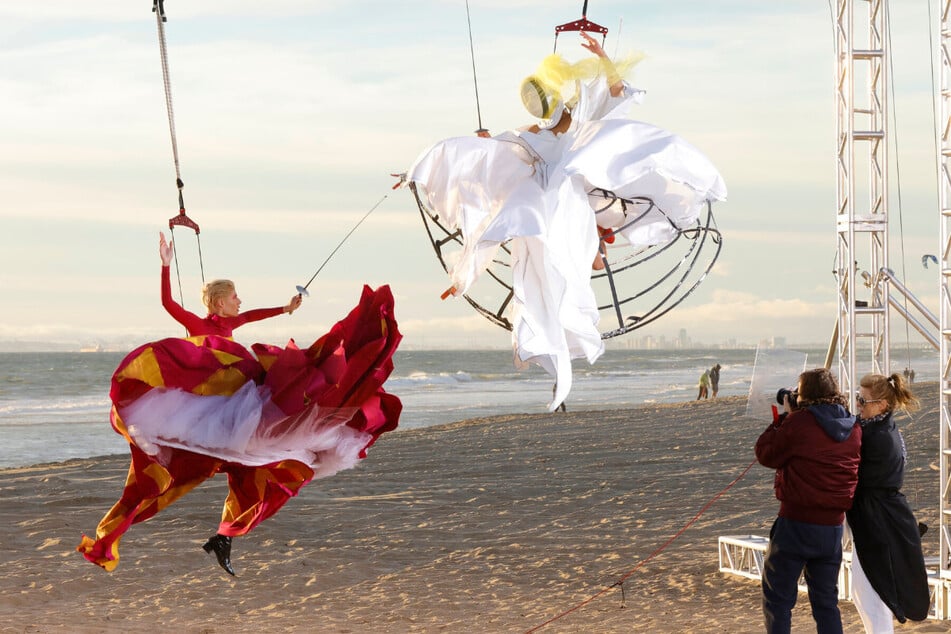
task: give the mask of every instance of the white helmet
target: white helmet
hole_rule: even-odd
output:
[[[560,97],[556,94],[551,94],[535,76],[530,76],[523,81],[521,87],[521,98],[524,106],[531,115],[539,119],[552,119],[554,114],[562,108]]]

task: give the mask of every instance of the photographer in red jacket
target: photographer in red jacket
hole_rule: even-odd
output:
[[[802,373],[799,378],[798,391],[784,395],[784,412],[760,435],[754,451],[760,464],[776,470],[774,488],[781,505],[778,516],[771,529],[769,545],[765,556],[762,582],[764,615],[767,633],[789,633],[791,628],[791,612],[797,600],[799,578],[804,569],[813,616],[820,634],[838,634],[842,632],[837,583],[842,556],[843,519],[851,504],[857,486],[862,431],[846,408],[847,401],[839,392],[835,378],[828,369],[821,368]]]

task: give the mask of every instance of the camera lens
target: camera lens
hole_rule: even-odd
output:
[[[793,409],[798,409],[798,390],[786,388],[782,388],[778,390],[776,397],[777,402],[781,405],[785,405],[784,398],[788,396],[789,405]]]

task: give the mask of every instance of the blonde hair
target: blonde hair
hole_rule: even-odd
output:
[[[604,74],[610,80],[623,78],[645,56],[640,53],[628,57],[616,62],[606,58],[596,57],[589,57],[575,63],[570,63],[560,55],[554,53],[547,56],[532,75],[523,81],[523,87],[528,82],[536,83],[550,98],[552,102],[559,100],[565,103],[563,96],[564,91],[577,81],[592,79],[600,74]],[[576,91],[573,99],[577,98]]]
[[[202,302],[206,307],[210,314],[215,312],[215,305],[218,300],[226,298],[235,291],[234,283],[230,280],[222,279],[218,279],[205,284],[202,291]]]
[[[888,404],[890,410],[902,409],[909,412],[919,409],[919,401],[909,389],[901,375],[894,373],[887,377],[879,374],[870,374],[863,377],[860,382],[860,386],[866,388],[873,399],[884,399]]]

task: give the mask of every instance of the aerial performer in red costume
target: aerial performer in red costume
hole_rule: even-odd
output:
[[[365,286],[357,307],[305,351],[290,341],[285,348],[263,344],[252,345],[253,353],[231,339],[232,331],[241,325],[295,311],[302,303],[298,294],[285,306],[240,312],[240,301],[230,280],[207,283],[202,295],[209,312],[204,318],[187,311],[172,299],[169,272],[174,246],[161,235],[159,251],[162,262],[162,302],[168,313],[187,329],[189,337],[165,339],[140,346],[121,362],[112,379],[111,424],[129,443],[132,461],[122,497],[99,523],[95,540],[85,536],[77,549],[89,560],[111,572],[119,562],[118,540],[131,525],[148,519],[208,478],[225,472],[230,487],[217,531],[202,547],[232,576],[231,538],[245,534],[276,512],[308,482],[354,466],[382,433],[396,429],[402,406],[398,398],[382,388],[393,367],[392,357],[401,339],[394,316],[393,298],[388,285],[374,291]]]
[[[602,268],[599,234],[618,234],[633,250],[666,243],[680,230],[693,225],[708,202],[726,198],[726,187],[717,169],[698,149],[672,133],[628,117],[629,108],[642,100],[644,91],[632,88],[622,77],[634,62],[614,64],[594,37],[581,30],[582,45],[595,56],[573,64],[554,53],[520,86],[524,107],[540,122],[488,138],[480,136],[444,139],[422,153],[406,175],[428,206],[452,229],[460,230],[464,247],[449,267],[452,295],[464,295],[490,264],[504,242],[512,255],[512,336],[516,365],[537,364],[554,377],[557,387],[548,409],[554,411],[564,400],[572,386],[571,359],[584,358],[592,364],[605,350],[598,327],[599,310],[591,284],[592,268]],[[601,189],[627,200],[650,199],[657,207],[635,220],[613,210],[595,214],[605,201],[590,194]]]

